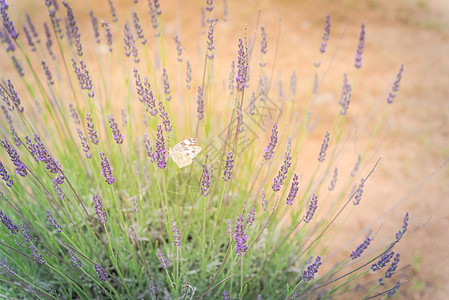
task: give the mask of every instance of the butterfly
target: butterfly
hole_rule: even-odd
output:
[[[184,140],[175,145],[173,148],[169,148],[169,155],[174,161],[178,166],[180,168],[182,168],[192,164],[193,160],[200,152],[202,148],[198,144],[198,140],[195,136]]]

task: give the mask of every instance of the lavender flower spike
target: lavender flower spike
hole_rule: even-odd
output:
[[[181,246],[181,237],[179,233],[179,230],[177,226],[176,222],[173,222],[172,224],[173,242],[174,246],[178,247],[179,249]]]
[[[121,134],[120,130],[117,124],[112,116],[108,116],[108,120],[110,124],[110,128],[111,128],[113,133],[113,137],[117,144],[122,144],[123,142],[123,138],[124,138],[123,134]]]
[[[298,179],[298,175],[294,173],[293,180],[289,194],[287,198],[286,203],[288,205],[292,205],[295,198],[297,194],[299,188],[298,186],[299,184]]]
[[[247,54],[244,47],[242,39],[239,39],[239,43],[238,60],[237,66],[238,70],[236,78],[236,84],[237,90],[241,91],[245,89],[246,84],[247,74]]]
[[[335,187],[337,180],[338,175],[338,171],[337,168],[335,168],[333,177],[328,188],[329,191],[332,191]]]
[[[304,222],[309,223],[313,217],[317,208],[317,198],[316,194],[313,194],[311,201],[310,201],[306,215],[304,217]]]
[[[51,226],[58,232],[62,232],[62,228],[60,224],[55,220],[50,212],[51,211],[46,211],[47,218]]]
[[[18,156],[17,151],[10,146],[6,139],[0,141],[2,145],[8,153],[8,156],[9,154],[11,160],[16,167],[16,174],[20,175],[20,176],[24,177],[28,174],[26,166],[24,165],[20,159],[19,154]]]
[[[403,236],[407,230],[409,217],[409,213],[407,212],[404,218],[403,225],[401,229],[396,233],[396,240],[399,241]]]
[[[11,38],[15,40],[16,39],[18,38],[18,33],[13,23],[9,18],[9,16],[7,12],[8,6],[8,5],[5,0],[1,0],[3,1],[0,1],[0,14],[2,19],[3,25],[6,30]]]
[[[330,17],[328,14],[326,17],[326,23],[325,28],[323,34],[322,42],[321,43],[320,52],[324,54],[327,44],[328,39],[329,41],[330,29]]]
[[[393,262],[386,272],[385,273],[385,277],[387,278],[391,278],[393,274],[396,270],[400,259],[400,254],[398,253],[396,253],[396,257],[395,255]]]
[[[81,267],[81,263],[72,250],[68,250],[68,252],[70,260],[74,267],[75,268],[77,269]]]
[[[391,92],[390,92],[388,97],[386,101],[391,104],[392,102],[393,104],[393,100],[396,96],[396,93],[398,90],[402,75],[404,67],[402,64],[398,73],[397,76],[397,77],[393,85]]]
[[[7,265],[6,261],[1,258],[0,259],[0,269],[4,270],[2,271],[8,273],[11,275],[14,275],[15,273],[14,269],[11,267]]]
[[[223,289],[222,296],[222,300],[230,300],[230,297],[228,293],[224,290]]]
[[[233,237],[236,243],[236,248],[235,253],[239,256],[243,253],[247,252],[248,248],[247,244],[246,246],[247,240],[247,236],[244,231],[244,220],[242,214],[240,214],[236,221],[235,230]]]
[[[330,134],[329,133],[327,130],[325,137],[323,141],[318,159],[318,161],[323,162],[325,158],[326,154],[326,151],[328,147]]]
[[[164,169],[166,166],[167,153],[166,153],[164,137],[163,138],[163,133],[161,125],[157,125],[157,126],[156,149],[154,157],[156,161],[159,168]]]
[[[167,101],[171,100],[172,97],[171,94],[169,81],[166,69],[164,67],[163,70],[163,80],[164,90],[165,98]]]
[[[172,131],[172,127],[168,114],[165,110],[165,106],[164,106],[162,101],[159,101],[159,107],[160,115],[163,121],[165,131],[168,132]]]
[[[102,224],[106,223],[107,220],[106,213],[103,207],[103,203],[101,199],[98,195],[94,195],[93,197],[95,212],[96,210],[97,217],[100,223]]]
[[[104,269],[100,265],[96,264],[94,266],[95,270],[97,273],[100,280],[100,281],[104,281],[103,282],[107,281],[108,277]]]
[[[104,152],[100,152],[101,164],[102,169],[101,173],[104,177],[106,182],[111,185],[114,183],[115,183],[115,179],[112,174],[112,167],[111,167],[107,158]]]
[[[211,181],[212,166],[210,164],[209,168],[206,164],[202,164],[202,173],[201,190],[201,194],[205,197],[207,197],[209,193],[209,189]]]
[[[356,68],[361,68],[362,66],[362,57],[364,48],[365,40],[365,26],[362,22],[361,26],[361,30],[360,34],[358,47],[355,58],[355,64],[354,64]]]
[[[351,259],[355,259],[361,256],[362,253],[367,249],[371,242],[371,239],[368,235],[363,242],[363,243],[358,246],[357,246],[356,250],[354,250],[350,256],[351,256]]]
[[[358,205],[360,202],[363,193],[364,181],[364,177],[363,179],[362,177],[361,182],[357,190],[356,191],[353,202],[354,205]]]
[[[15,91],[14,87],[11,82],[12,81],[8,80],[8,87],[11,97],[11,101],[12,101],[14,105],[20,113],[23,113],[24,109],[21,105],[21,102],[16,91]]]
[[[8,230],[13,234],[17,234],[19,230],[17,225],[13,223],[11,219],[4,213],[0,209],[0,219],[1,221]]]
[[[92,143],[96,145],[97,144],[99,143],[97,132],[94,127],[94,123],[92,117],[90,113],[86,113],[87,132]]]
[[[278,133],[277,128],[278,128],[277,123],[274,123],[271,136],[270,139],[270,141],[268,145],[265,149],[264,152],[265,150],[264,156],[265,160],[268,160],[272,158],[273,156],[274,150],[276,146],[277,142],[277,137]]]
[[[392,257],[393,257],[394,253],[395,252],[388,251],[390,252],[387,252],[380,258],[378,262],[372,265],[371,268],[372,271],[376,271],[382,268],[387,264],[388,264]]]
[[[302,274],[302,279],[308,282],[312,280],[317,272],[320,265],[322,264],[320,256],[317,256],[315,261],[307,267],[307,268]]]
[[[232,174],[232,170],[234,162],[233,155],[233,151],[229,152],[227,157],[224,169],[223,179],[226,183],[227,182],[230,180]]]
[[[289,138],[287,145],[287,149],[284,158],[284,164],[282,165],[280,170],[276,178],[274,178],[272,186],[273,191],[275,192],[279,191],[285,180],[287,176],[288,170],[291,165],[291,162],[292,156],[290,155],[291,151],[291,138]]]
[[[204,99],[202,89],[200,85],[198,88],[198,94],[197,103],[198,105],[197,110],[197,114],[198,120],[202,120],[204,117]]]
[[[164,255],[160,249],[157,250],[157,255],[161,263],[161,265],[163,269],[167,269],[168,267],[168,262]]]
[[[13,185],[13,181],[10,177],[6,169],[2,163],[0,161],[0,176],[5,182],[8,187],[12,187]]]

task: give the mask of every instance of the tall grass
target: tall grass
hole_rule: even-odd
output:
[[[87,3],[45,1],[38,6],[49,13],[45,21],[30,15],[15,14],[2,0],[1,11],[3,20],[2,39],[8,61],[3,63],[1,94],[3,100],[1,170],[2,178],[0,264],[1,295],[7,298],[122,299],[268,299],[322,298],[361,296],[366,298],[391,295],[405,282],[396,273],[399,257],[394,248],[407,231],[408,213],[386,244],[376,242],[376,231],[349,238],[334,253],[337,234],[363,201],[363,189],[379,162],[375,149],[383,132],[382,121],[398,90],[403,68],[384,82],[387,93],[362,119],[375,125],[367,133],[369,137],[358,157],[348,157],[356,163],[350,171],[342,164],[348,139],[358,134],[351,119],[351,99],[357,91],[365,39],[363,23],[360,36],[344,36],[360,41],[352,63],[343,76],[340,104],[327,130],[316,133],[323,139],[307,166],[298,165],[298,158],[303,154],[315,130],[315,103],[339,45],[332,44],[330,18],[323,20],[324,32],[313,67],[314,72],[307,90],[298,90],[294,67],[275,76],[276,61],[283,57],[268,56],[267,52],[284,46],[268,39],[264,26],[240,28],[234,44],[217,44],[230,12],[208,1],[196,17],[204,23],[198,30],[198,41],[184,44],[181,35],[165,33],[164,13],[172,8],[156,1],[127,3],[116,9],[112,0],[100,5],[110,5],[110,12]],[[194,159],[195,139],[186,140],[184,146],[172,148],[180,141],[196,137],[201,151]],[[375,271],[380,281],[374,283],[364,279],[364,275]],[[185,159],[188,165],[182,168],[177,167]]]

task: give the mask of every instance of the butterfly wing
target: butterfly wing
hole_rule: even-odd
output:
[[[173,151],[171,154],[171,157],[176,164],[177,164],[180,169],[189,165],[193,162],[192,158],[188,157],[190,156],[184,152]]]
[[[171,151],[170,155],[175,162],[179,168],[182,168],[189,165],[193,162],[193,158],[195,158],[200,152],[202,148],[198,145],[198,141],[196,137],[186,139],[175,145]]]

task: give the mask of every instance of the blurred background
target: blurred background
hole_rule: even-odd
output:
[[[327,13],[331,18],[331,32],[328,51],[333,52],[332,65],[314,103],[320,115],[316,118],[318,128],[326,130],[338,108],[343,72],[353,72],[354,56],[357,46],[361,23],[365,24],[366,38],[363,66],[357,74],[357,89],[353,94],[349,110],[353,121],[365,125],[363,117],[379,100],[384,101],[400,67],[404,63],[404,71],[398,94],[384,120],[389,130],[378,151],[383,160],[365,187],[363,204],[359,206],[342,228],[343,233],[354,234],[373,221],[390,235],[399,229],[406,211],[410,212],[409,233],[397,247],[403,267],[407,261],[411,264],[407,270],[407,283],[401,288],[398,299],[446,299],[449,294],[449,234],[447,229],[449,225],[449,169],[447,165],[432,177],[428,178],[449,156],[449,0],[378,0],[356,1],[311,0],[307,1],[227,0],[227,15],[224,21],[224,0],[215,0],[215,11],[219,20],[220,34],[217,38],[217,73],[228,74],[231,60],[236,59],[237,39],[244,36],[245,24],[251,37],[257,24],[266,27],[268,42],[267,66],[271,68],[276,58],[274,74],[286,82],[294,70],[298,79],[296,101],[305,101],[313,78],[313,63],[317,58]],[[166,40],[172,40],[178,33],[187,54],[195,57],[201,25],[201,8],[206,1],[164,1],[161,5]],[[94,10],[98,18],[109,17],[109,7],[106,0],[90,1],[70,1],[81,28],[90,26],[88,9]],[[26,1],[10,1],[12,19],[26,10],[34,20],[46,19],[46,12],[38,0]],[[309,153],[305,152],[302,161],[307,161],[309,155],[313,158],[322,141],[322,134],[317,131],[312,137]],[[131,0],[113,1],[119,14],[133,4]],[[351,141],[353,156],[357,158],[359,141],[370,138],[361,134],[357,140]],[[2,69],[2,78],[7,79],[9,72],[14,72],[9,65]],[[173,42],[167,46],[169,52],[176,50]],[[350,171],[355,161],[351,161],[346,163]],[[276,56],[276,42],[279,37],[279,48]],[[308,173],[306,164],[303,172]],[[421,187],[415,190],[424,181]]]

